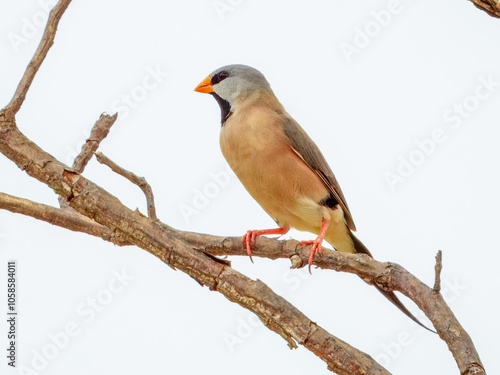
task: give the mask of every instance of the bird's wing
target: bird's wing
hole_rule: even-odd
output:
[[[313,141],[294,119],[283,114],[282,121],[284,131],[289,139],[294,152],[302,159],[321,180],[330,193],[330,202],[332,197],[335,201],[333,207],[337,202],[343,209],[347,225],[351,230],[355,231],[356,229],[347,203],[340,187],[326,160],[317,146]]]

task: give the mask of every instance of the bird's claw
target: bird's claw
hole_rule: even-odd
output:
[[[308,261],[308,265],[309,273],[311,273],[311,268],[314,256],[317,252],[321,253],[321,247],[323,240],[323,239],[318,237],[314,240],[301,241],[298,245],[312,245]]]
[[[253,263],[252,254],[252,250],[255,246],[256,237],[259,235],[257,230],[249,230],[242,238],[243,244],[252,263]]]

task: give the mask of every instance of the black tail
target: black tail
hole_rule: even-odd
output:
[[[430,329],[421,323],[404,305],[393,291],[388,291],[383,289],[374,283],[375,288],[378,290],[401,311],[416,323],[431,332],[436,333],[436,332]],[[366,254],[372,258],[374,258],[370,252],[362,242],[351,232],[350,234],[354,244],[355,250],[356,248],[357,253],[361,253]]]

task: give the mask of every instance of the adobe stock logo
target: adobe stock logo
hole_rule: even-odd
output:
[[[404,10],[403,6],[399,0],[390,0],[385,9],[377,11],[369,11],[372,19],[365,24],[362,28],[358,27],[354,28],[355,34],[352,43],[342,42],[339,46],[348,63],[352,61],[354,55],[358,55],[371,44],[373,40],[379,36],[382,32],[385,29],[390,25],[395,15],[399,14]]]
[[[9,32],[7,37],[13,49],[17,54],[20,50],[20,47],[27,44],[44,29],[51,9],[57,4],[57,0],[39,0],[38,4],[41,9],[37,11],[29,18],[25,17],[21,18],[21,25],[18,32]]]
[[[443,112],[443,120],[447,126],[437,126],[432,129],[427,137],[422,139],[414,139],[415,147],[405,156],[398,156],[398,166],[392,171],[385,171],[384,177],[391,191],[395,191],[397,187],[403,183],[408,178],[413,175],[417,168],[423,165],[432,155],[438,147],[449,139],[453,131],[460,129],[464,122],[468,119],[480,108],[482,103],[492,97],[500,86],[500,81],[496,81],[491,74],[486,78],[483,76],[479,76],[477,85],[473,93],[467,96],[460,101],[455,103]]]
[[[48,338],[43,346],[36,350],[32,350],[32,356],[30,360],[27,359],[18,366],[17,374],[24,375],[38,375],[46,370],[55,359],[65,353],[77,336],[84,332],[86,326],[90,324],[110,305],[111,305],[118,295],[124,292],[129,285],[136,277],[127,273],[125,269],[120,270],[122,271],[111,270],[111,277],[103,287],[76,306],[76,315],[80,318],[69,321],[61,325],[58,330],[52,331],[48,334]]]
[[[120,120],[125,119],[130,114],[132,110],[136,108],[147,99],[151,92],[158,88],[165,78],[169,77],[170,75],[169,71],[164,71],[158,63],[154,68],[150,66],[145,67],[146,73],[141,80],[140,83],[131,88],[128,92],[121,94],[119,99],[116,99],[111,105],[111,109],[110,113],[114,113],[118,112]]]
[[[169,72],[162,69],[160,65],[157,64],[153,67],[149,65],[145,67],[145,73],[138,84],[134,86],[127,92],[121,94],[119,98],[114,100],[111,104],[110,114],[118,113],[118,119],[121,121],[128,117],[134,109],[138,108],[149,96],[154,90],[158,88],[165,79],[170,76]],[[65,161],[66,165],[72,165],[74,160],[79,154],[89,135],[89,131],[87,127],[81,129],[80,133],[82,135],[74,145],[65,145],[66,152]]]
[[[217,0],[212,3],[213,8],[217,14],[220,20],[220,21],[224,21],[226,12],[233,12],[237,6],[238,6],[244,1],[242,0]]]
[[[186,224],[189,224],[194,216],[198,216],[202,211],[209,207],[212,201],[217,198],[224,189],[228,187],[233,178],[233,174],[228,165],[226,168],[218,171],[209,173],[208,176],[209,180],[199,187],[191,189],[192,194],[187,203],[183,202],[179,204],[178,208]]]
[[[231,354],[235,353],[238,348],[254,335],[253,334],[263,327],[263,324],[257,316],[253,312],[246,311],[245,317],[239,316],[236,319],[236,323],[234,329],[229,332],[225,332],[222,337],[227,349]],[[307,268],[303,268],[301,269],[289,269],[282,275],[281,279],[287,292],[297,292],[305,282],[309,280],[312,276],[307,270]],[[282,291],[278,290],[274,291],[279,295],[283,295]]]

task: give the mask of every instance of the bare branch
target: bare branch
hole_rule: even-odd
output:
[[[86,141],[82,148],[80,153],[75,159],[73,165],[73,169],[78,173],[83,173],[84,169],[88,162],[92,157],[94,153],[98,148],[101,142],[108,134],[112,125],[114,124],[117,118],[117,112],[113,115],[101,114],[99,118],[96,122],[92,129],[89,137]]]
[[[25,99],[28,90],[37,72],[44,60],[49,50],[53,44],[59,21],[72,0],[60,0],[50,13],[45,30],[39,45],[22,78],[9,104],[5,107],[4,111],[5,115],[8,119],[12,119],[19,110]]]
[[[491,16],[493,17],[500,18],[500,1],[498,0],[470,0],[476,7],[486,12]]]
[[[436,256],[435,273],[435,281],[433,289],[434,294],[435,293],[440,293],[441,287],[441,281],[442,261],[442,252],[443,251],[439,250]]]
[[[87,217],[80,214],[72,209],[61,209],[39,203],[26,199],[15,197],[4,193],[0,193],[0,208],[15,213],[26,215],[73,231],[86,233],[101,238],[106,241],[111,242],[117,245],[122,246],[132,245],[133,244],[117,235],[106,227],[95,222]]]
[[[94,125],[91,130],[89,137],[83,145],[80,152],[75,159],[73,163],[73,170],[81,174],[84,170],[88,162],[98,148],[101,142],[108,134],[112,125],[114,124],[117,118],[117,112],[113,115],[101,114],[99,118]],[[62,196],[59,196],[58,200],[61,207],[64,208],[68,208],[68,204]]]
[[[322,247],[322,252],[316,256],[313,262],[319,268],[351,273],[358,275],[369,284],[377,283],[387,289],[398,291],[414,301],[421,310],[425,313],[436,329],[439,335],[447,344],[449,349],[452,353],[462,374],[485,374],[481,361],[472,341],[440,294],[435,292],[398,264],[379,262],[363,254],[351,254],[333,251]],[[310,251],[307,246],[298,246],[298,240],[278,241],[264,237],[259,237],[252,252],[252,256],[273,259],[291,259],[293,267],[299,264],[303,265],[307,264]],[[223,237],[187,232],[176,231],[177,236],[197,247],[197,248],[214,256],[234,255],[247,256],[246,249],[242,246],[240,237]]]
[[[146,197],[148,213],[148,217],[153,220],[157,220],[156,212],[153,193],[151,188],[144,177],[140,177],[131,172],[124,169],[108,158],[100,152],[95,152],[96,157],[98,161],[102,164],[106,165],[110,168],[116,173],[124,177],[134,184],[138,186],[142,190]]]

